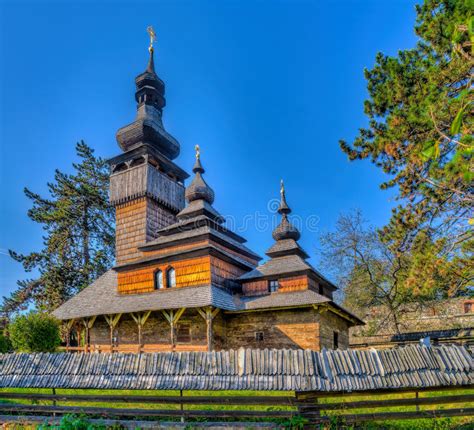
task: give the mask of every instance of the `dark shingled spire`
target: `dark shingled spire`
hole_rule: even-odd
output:
[[[282,216],[280,224],[276,227],[272,233],[272,235],[276,242],[266,253],[271,258],[289,255],[298,255],[305,259],[309,257],[304,250],[298,245],[297,241],[300,237],[300,233],[296,227],[289,221],[288,214],[291,213],[291,208],[287,205],[285,190],[283,182],[281,180],[280,199],[280,203],[278,211]]]
[[[281,181],[281,188],[280,192],[281,196],[278,211],[282,216],[282,219],[280,223],[274,230],[272,234],[273,238],[278,241],[288,239],[298,240],[300,237],[300,233],[297,228],[289,222],[287,215],[292,212],[286,201],[285,191],[283,181]]]
[[[284,184],[283,180],[281,180],[280,197],[280,206],[279,204],[278,212],[283,215],[283,214],[287,214],[291,213],[291,210],[288,205],[286,201],[285,191]]]
[[[147,72],[151,74],[155,74],[156,75],[154,64],[154,51],[153,47],[150,47],[149,50],[150,54],[148,64],[146,69],[146,73]]]
[[[172,160],[178,156],[180,151],[180,146],[178,141],[165,130],[162,121],[162,117],[163,109],[166,104],[165,97],[165,87],[164,83],[157,75],[155,71],[154,60],[154,51],[152,45],[149,48],[149,59],[145,71],[136,77],[135,81],[136,87],[135,97],[137,104],[137,114],[134,122],[118,130],[116,137],[119,145],[122,150],[126,152],[146,144],[153,147],[170,160]]]

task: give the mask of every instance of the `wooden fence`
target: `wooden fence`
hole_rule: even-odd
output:
[[[467,416],[474,416],[474,386],[467,387],[443,387],[415,390],[383,390],[348,393],[298,392],[290,394],[274,396],[266,395],[249,395],[229,396],[225,395],[203,396],[181,391],[179,396],[173,395],[127,395],[67,394],[58,393],[53,389],[51,393],[27,393],[6,391],[0,392],[0,412],[3,422],[8,422],[9,413],[13,422],[15,416],[58,416],[66,414],[85,414],[92,418],[111,418],[122,420],[133,418],[141,420],[162,419],[180,419],[185,422],[205,418],[215,421],[221,419],[229,420],[270,419],[290,423],[294,420],[312,429],[317,424],[331,423],[348,424],[370,421]],[[403,411],[389,409],[403,407]],[[107,404],[106,408],[97,404]]]

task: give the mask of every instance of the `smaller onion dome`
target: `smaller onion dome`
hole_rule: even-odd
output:
[[[291,210],[286,201],[285,190],[283,180],[281,182],[280,196],[280,204],[278,210],[278,212],[282,215],[282,219],[280,223],[274,230],[272,234],[273,238],[277,241],[289,239],[299,240],[300,236],[300,232],[298,230],[288,219],[288,215],[291,211]]]
[[[203,200],[212,205],[215,195],[212,189],[205,181],[202,177],[202,175],[205,171],[201,163],[200,158],[200,150],[198,145],[195,146],[196,154],[196,159],[195,164],[193,168],[193,172],[195,175],[190,185],[186,189],[185,194],[186,200],[190,203],[197,200]]]
[[[280,223],[274,230],[272,234],[273,238],[278,241],[281,240],[290,239],[299,240],[300,236],[300,232],[298,230],[294,225],[290,223],[285,213]]]

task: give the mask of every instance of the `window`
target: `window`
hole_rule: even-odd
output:
[[[163,287],[163,274],[161,270],[157,270],[154,275],[154,287],[156,290],[164,288]]]
[[[470,313],[474,312],[474,306],[473,302],[465,302],[464,305],[464,313]]]
[[[179,324],[177,330],[177,342],[182,343],[190,343],[191,341],[191,336],[190,325],[188,324]]]
[[[338,349],[339,345],[338,338],[338,332],[333,332],[333,349]]]
[[[270,280],[268,284],[268,288],[269,292],[276,292],[278,289],[279,285],[278,280]]]
[[[318,284],[318,291],[320,295],[324,295],[324,289],[322,285],[320,284]]]
[[[175,269],[171,267],[167,271],[167,288],[175,287],[176,285],[176,280]]]
[[[262,342],[264,339],[264,333],[262,332],[256,332],[255,335],[255,340],[258,342]]]

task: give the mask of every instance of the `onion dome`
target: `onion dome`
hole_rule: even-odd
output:
[[[126,126],[119,129],[116,136],[118,143],[122,150],[126,152],[137,147],[145,144],[149,144],[155,148],[170,160],[174,159],[179,155],[180,147],[178,141],[165,130],[162,121],[162,117],[163,109],[166,104],[165,97],[165,87],[164,83],[157,75],[155,71],[154,60],[154,50],[152,44],[154,37],[154,33],[151,29],[150,35],[152,39],[149,48],[149,59],[146,70],[135,78],[136,89],[135,96],[137,104],[137,114],[134,122]]]
[[[288,239],[298,240],[300,237],[300,233],[296,227],[288,220],[288,215],[291,211],[286,201],[285,191],[283,181],[281,181],[280,198],[280,204],[278,210],[278,212],[282,215],[282,219],[280,223],[274,230],[272,234],[273,238],[277,241]]]
[[[186,189],[185,194],[186,200],[190,203],[197,200],[203,200],[211,206],[214,201],[214,191],[210,187],[205,181],[202,176],[205,171],[201,163],[200,158],[200,152],[199,147],[200,146],[196,145],[196,159],[195,164],[193,168],[193,172],[195,175],[190,185]]]

